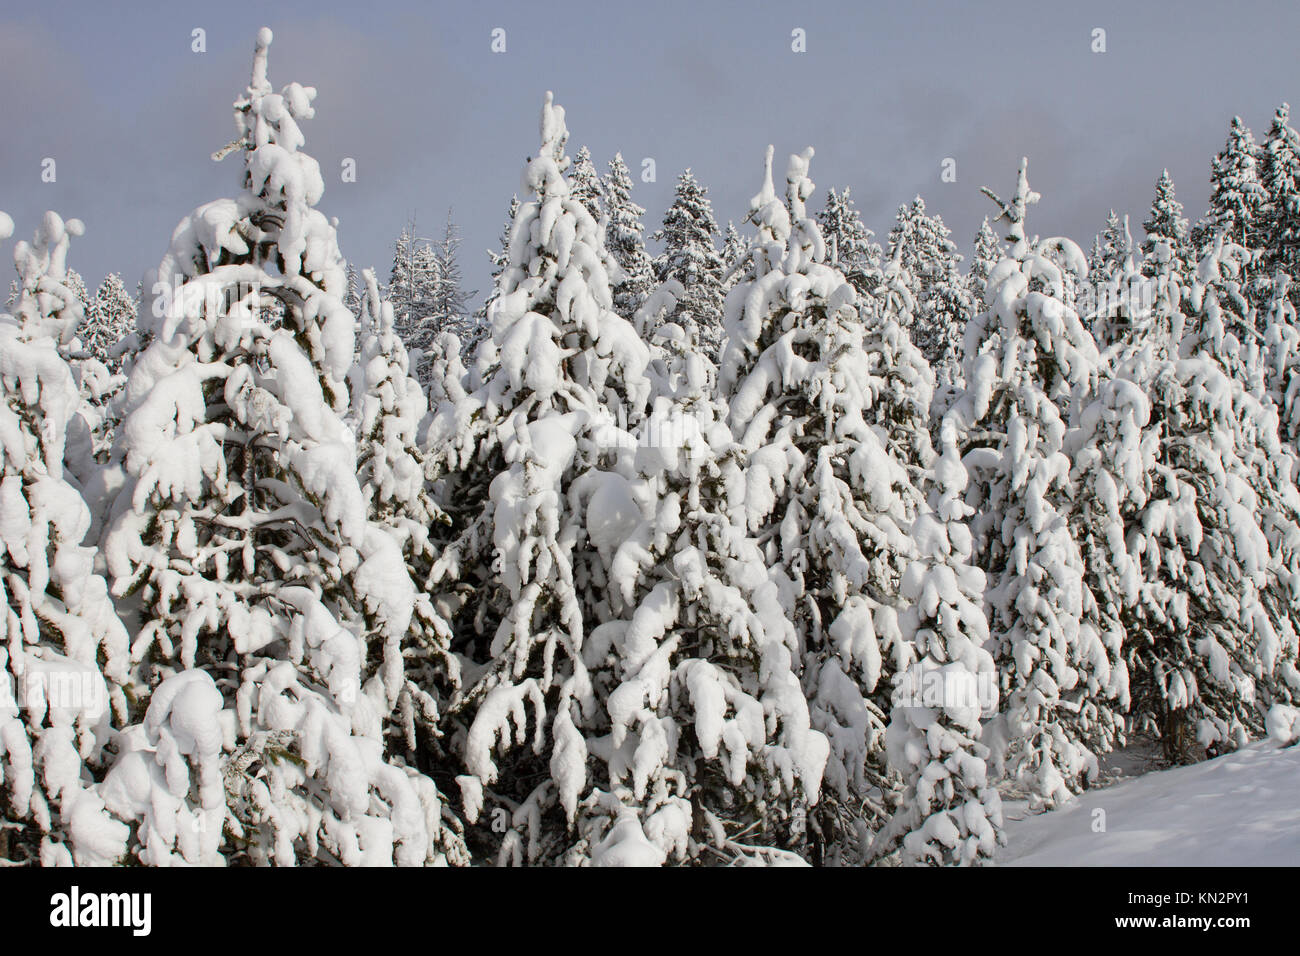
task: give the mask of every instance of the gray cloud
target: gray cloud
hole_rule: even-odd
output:
[[[781,153],[816,146],[812,175],[821,189],[849,184],[869,224],[883,239],[897,207],[920,191],[966,247],[990,205],[978,192],[982,184],[1009,191],[1020,155],[1030,156],[1031,182],[1045,195],[1030,230],[1071,236],[1087,247],[1111,206],[1141,222],[1160,168],[1169,166],[1190,216],[1203,212],[1209,163],[1236,112],[1262,135],[1277,102],[1297,98],[1292,41],[1300,24],[1300,8],[1281,2],[1237,3],[1229,16],[1218,1],[1132,5],[1105,0],[1082,9],[1011,1],[992,8],[953,1],[880,7],[843,0],[801,6],[676,0],[634,6],[573,0],[544,7],[529,3],[322,3],[278,3],[273,12],[272,82],[316,85],[318,118],[305,125],[309,148],[328,176],[323,210],[340,218],[340,244],[353,262],[388,269],[391,240],[412,213],[432,233],[452,205],[465,234],[464,264],[471,287],[486,288],[487,260],[524,161],[536,144],[537,109],[546,88],[567,108],[573,147],[586,143],[601,167],[619,149],[636,171],[643,156],[657,159],[658,183],[636,185],[651,232],[668,204],[677,172],[689,165],[709,188],[720,221],[740,220],[760,182],[762,149],[772,141]],[[26,233],[46,207],[85,219],[89,231],[73,248],[73,264],[93,281],[112,269],[134,278],[157,262],[178,219],[200,203],[236,190],[239,170],[207,159],[231,135],[230,102],[246,83],[253,37],[268,12],[263,4],[233,3],[216,10],[154,12],[86,2],[0,14],[0,102],[4,102],[5,134],[0,139],[0,204]],[[59,181],[42,185],[39,164],[44,155],[58,159]],[[1093,55],[1088,45],[1095,25],[1107,29],[1108,53]],[[950,155],[958,160],[958,182],[941,184],[939,163]],[[358,183],[338,182],[339,161],[357,159]],[[208,53],[190,53],[190,29],[206,28]],[[489,31],[507,29],[508,53],[489,52]],[[793,27],[807,30],[808,53],[789,51]]]

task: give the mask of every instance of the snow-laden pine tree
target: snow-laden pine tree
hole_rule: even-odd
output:
[[[719,390],[728,409],[728,422],[747,456],[744,517],[782,583],[783,600],[796,625],[813,726],[829,738],[830,752],[821,802],[810,818],[811,852],[833,862],[861,861],[888,818],[898,790],[906,789],[914,802],[876,852],[887,852],[908,833],[930,827],[926,834],[910,839],[907,859],[938,858],[928,840],[948,838],[951,830],[929,817],[977,798],[969,811],[953,818],[963,838],[947,845],[955,857],[992,852],[996,832],[974,808],[987,798],[991,819],[997,799],[985,785],[983,756],[943,731],[955,727],[942,700],[935,702],[945,716],[915,711],[898,725],[897,776],[890,776],[884,753],[892,683],[936,660],[966,669],[991,660],[980,648],[985,627],[978,596],[983,581],[978,571],[962,567],[944,526],[929,510],[922,473],[933,465],[926,430],[933,374],[907,336],[901,316],[911,304],[904,274],[884,280],[902,305],[864,303],[842,272],[825,264],[824,238],[804,207],[813,185],[807,175],[811,149],[790,159],[783,203],[773,189],[769,149],[765,182],[750,207],[759,232],[745,280],[728,294]],[[936,722],[934,740],[962,750],[945,771],[940,753],[917,746],[914,730]],[[955,719],[977,738],[979,706],[972,726],[968,709]],[[936,786],[919,786],[925,774]]]
[[[854,287],[861,299],[866,302],[880,284],[883,266],[883,252],[872,231],[865,226],[851,196],[849,187],[837,191],[833,188],[828,191],[824,207],[818,214],[817,221],[826,245],[826,263],[839,270]]]
[[[464,659],[465,694],[444,716],[467,771],[459,778],[467,818],[472,822],[489,809],[473,836],[501,861],[552,861],[568,851],[578,802],[590,791],[587,729],[599,716],[607,689],[594,683],[583,656],[590,631],[613,613],[604,555],[627,532],[630,473],[625,466],[635,442],[627,430],[642,417],[651,389],[647,349],[630,323],[614,313],[609,274],[617,268],[605,246],[603,228],[570,192],[564,113],[548,92],[541,114],[541,147],[524,171],[526,198],[514,216],[506,261],[488,308],[489,334],[476,353],[476,367],[461,379],[448,362],[453,379],[435,387],[443,396],[427,431],[436,489],[451,521],[431,583],[436,598],[454,611],[455,649]],[[506,813],[506,833],[487,824]]]
[[[977,514],[972,521],[978,563],[988,574],[987,608],[1001,677],[1004,706],[1000,726],[1006,769],[1040,803],[1060,801],[1097,774],[1096,750],[1108,748],[1115,729],[1113,660],[1100,632],[1084,579],[1085,565],[1068,523],[1072,493],[1069,458],[1062,452],[1066,426],[1061,407],[1096,385],[1098,350],[1076,313],[1064,302],[1066,268],[1087,276],[1081,251],[1070,240],[1028,238],[1025,227],[1026,208],[1039,199],[1027,182],[1027,161],[1022,161],[1015,194],[1006,202],[985,188],[1007,223],[1007,253],[989,275],[984,300],[988,309],[968,324],[965,340],[965,391],[948,412],[943,428],[952,428],[970,478],[966,499]]]
[[[1264,338],[1243,349],[1245,375],[1236,374],[1247,397],[1236,406],[1238,424],[1237,447],[1249,470],[1247,474],[1256,498],[1255,514],[1268,545],[1269,562],[1264,589],[1259,597],[1269,621],[1255,620],[1249,669],[1256,679],[1260,720],[1273,703],[1290,703],[1300,691],[1300,674],[1295,669],[1300,621],[1300,490],[1296,490],[1300,467],[1295,449],[1282,441],[1285,432],[1279,417],[1286,403],[1276,401],[1268,377],[1270,369],[1268,344],[1282,335],[1297,336],[1294,311],[1289,302],[1290,277],[1279,269],[1271,279],[1261,274],[1254,282],[1255,294],[1269,297],[1263,318],[1224,323],[1224,327],[1262,328]],[[1231,253],[1221,253],[1217,242],[1214,254],[1203,258],[1190,289],[1189,303],[1194,317],[1203,311],[1214,313],[1217,299],[1221,316],[1198,323],[1194,318],[1179,345],[1183,355],[1207,354],[1221,361],[1236,350],[1218,334],[1217,325],[1242,302],[1232,278]],[[1240,264],[1236,271],[1245,271],[1246,252],[1237,249]],[[1211,331],[1203,340],[1201,332],[1207,328]]]
[[[84,325],[84,316],[91,306],[92,299],[84,278],[75,269],[68,267],[62,280],[66,288],[71,291],[80,305],[82,316],[81,321]]]
[[[623,280],[613,292],[614,310],[617,314],[630,320],[644,305],[654,286],[653,265],[645,250],[643,217],[645,209],[633,201],[631,196],[632,182],[629,170],[620,153],[616,153],[603,182],[603,193],[608,221],[606,231],[607,248],[622,270]]]
[[[1264,374],[1268,400],[1277,411],[1279,436],[1294,448],[1300,436],[1300,321],[1290,295],[1290,288],[1294,283],[1287,273],[1278,271],[1271,283],[1272,293],[1265,307],[1261,324],[1264,338],[1263,351]]]
[[[394,303],[395,317],[400,331],[404,331],[410,322],[412,307],[417,282],[416,277],[416,256],[418,248],[413,234],[414,222],[407,222],[393,244],[393,254],[388,283],[385,290],[390,301]]]
[[[1002,244],[986,215],[975,238],[970,269],[968,273],[968,291],[974,298],[977,308],[983,302],[989,276],[1003,255]]]
[[[356,270],[355,266],[349,263],[346,269],[346,289],[344,299],[345,306],[355,315],[360,315],[363,292],[363,284]]]
[[[684,291],[673,313],[664,318],[683,327],[696,338],[705,354],[713,360],[719,353],[723,334],[722,321],[724,266],[715,242],[719,230],[706,189],[687,168],[678,179],[673,203],[665,214],[661,228],[653,237],[663,244],[663,251],[654,261],[655,276],[658,283],[678,282]]]
[[[1131,678],[1133,726],[1160,734],[1168,757],[1185,762],[1238,745],[1262,729],[1263,704],[1284,700],[1300,688],[1294,667],[1297,527],[1294,458],[1278,445],[1276,411],[1256,396],[1225,364],[1237,350],[1231,329],[1244,323],[1230,314],[1248,307],[1235,282],[1248,253],[1219,239],[1201,261],[1192,286],[1180,297],[1171,271],[1156,277],[1170,286],[1154,292],[1158,333],[1147,337],[1157,349],[1153,368],[1138,383],[1150,398],[1152,426],[1157,429],[1154,465],[1144,491],[1147,500],[1128,525],[1129,549],[1141,573],[1141,594],[1126,626],[1125,646]]]
[[[593,219],[599,223],[604,216],[604,185],[592,160],[589,149],[584,145],[578,150],[569,175],[572,197],[583,204]]]
[[[47,212],[31,242],[19,242],[13,252],[20,282],[14,315],[0,314],[0,594],[5,606],[4,642],[0,647],[0,823],[5,831],[4,859],[45,865],[115,863],[125,854],[127,828],[109,817],[93,782],[102,774],[111,733],[129,719],[130,681],[128,633],[116,613],[105,581],[95,569],[95,549],[86,543],[92,516],[78,489],[65,478],[65,440],[82,402],[71,369],[59,349],[73,342],[83,305],[67,283],[66,257],[70,238],[82,234],[82,223]],[[0,239],[12,235],[13,221],[0,212]]]
[[[1273,281],[1279,271],[1294,279],[1300,277],[1300,157],[1300,137],[1289,123],[1289,104],[1283,103],[1276,111],[1269,131],[1260,149],[1260,182],[1265,194],[1261,228],[1263,252],[1259,270],[1264,279]],[[1294,288],[1289,291],[1294,302],[1299,288]]]
[[[358,477],[371,519],[389,528],[400,546],[408,570],[417,585],[409,629],[401,648],[405,663],[405,688],[398,700],[397,723],[389,730],[400,735],[399,741],[425,769],[436,769],[436,759],[441,757],[438,725],[441,712],[459,684],[458,662],[449,653],[450,630],[423,588],[438,556],[431,529],[448,520],[425,488],[425,455],[418,438],[428,410],[428,401],[411,371],[405,348],[395,332],[392,304],[382,299],[373,269],[361,272],[365,290],[360,318],[359,357],[350,374],[351,405],[350,422],[357,437]]]
[[[424,302],[425,315],[420,322],[420,333],[417,347],[427,354],[439,337],[446,334],[454,335],[462,343],[472,343],[480,334],[479,323],[471,314],[469,301],[476,293],[472,290],[464,290],[463,275],[459,260],[459,250],[462,240],[449,208],[443,235],[428,247],[430,262],[424,272],[427,284],[427,296]],[[422,361],[419,377],[422,386],[427,386],[429,372]]]
[[[250,85],[234,105],[238,136],[218,157],[235,152],[243,161],[241,194],[202,205],[178,225],[141,314],[153,341],[132,364],[115,454],[126,474],[103,544],[114,587],[133,619],[132,661],[144,682],[159,683],[144,720],[110,774],[110,810],[134,824],[141,862],[326,862],[417,865],[456,856],[460,848],[443,824],[441,798],[432,780],[387,754],[386,731],[409,691],[404,651],[417,596],[391,523],[372,520],[360,482],[356,439],[347,422],[355,320],[342,303],[347,277],[333,226],[315,207],[324,188],[318,164],[304,152],[299,121],[313,117],[315,89],[291,83],[275,94],[266,75],[271,30],[258,32]]]
[[[889,234],[889,255],[909,278],[909,290],[915,303],[909,335],[938,375],[940,385],[949,386],[959,379],[963,332],[969,317],[975,310],[959,268],[961,258],[947,228],[940,217],[927,215],[923,198],[917,196],[911,204],[900,207],[895,225]]]
[[[412,285],[408,307],[407,336],[411,340],[407,348],[424,348],[436,335],[434,318],[435,307],[434,301],[441,281],[440,269],[441,263],[431,242],[426,239],[414,244]]]
[[[439,282],[439,262],[429,241],[416,235],[416,225],[413,219],[404,226],[395,243],[389,282],[385,290],[386,296],[393,306],[397,333],[408,350],[427,348],[437,335],[435,324],[430,318],[434,309],[433,302]],[[364,288],[358,288],[357,297],[365,297]]]
[[[85,319],[78,333],[85,354],[74,359],[73,370],[84,400],[81,415],[86,427],[74,429],[73,447],[89,442],[89,454],[84,465],[75,469],[83,487],[94,480],[88,469],[89,458],[99,462],[106,460],[117,424],[116,400],[126,379],[122,373],[124,355],[138,339],[136,332],[136,300],[126,289],[119,273],[109,273],[85,310]]]
[[[136,303],[134,297],[128,292],[120,274],[115,272],[109,274],[98,288],[86,311],[85,320],[79,330],[79,337],[90,354],[114,372],[120,371],[123,357],[114,349],[135,331],[136,319]]]
[[[751,246],[749,241],[736,227],[733,222],[729,220],[723,235],[723,244],[720,254],[723,262],[724,276],[723,287],[725,292],[729,292],[732,287],[744,278],[744,270]]]
[[[826,738],[813,728],[798,677],[798,644],[760,547],[744,529],[746,459],[725,423],[725,409],[712,394],[712,367],[682,327],[643,312],[641,324],[658,327],[652,339],[657,398],[640,429],[632,484],[606,483],[589,494],[588,528],[603,507],[601,551],[608,555],[610,587],[619,616],[591,630],[582,652],[603,705],[596,733],[590,732],[594,790],[576,808],[578,840],[569,859],[603,865],[664,861],[703,864],[800,862],[809,808],[816,804],[828,749]],[[653,295],[646,312],[671,312],[680,287],[671,284]]]
[[[1166,168],[1157,181],[1155,194],[1148,217],[1142,225],[1146,235],[1140,247],[1143,256],[1141,270],[1144,276],[1152,277],[1166,273],[1164,262],[1169,262],[1168,273],[1182,277],[1193,264],[1188,222],[1183,215],[1183,204],[1176,199],[1174,184]]]
[[[1085,298],[1075,300],[1099,349],[1108,349],[1121,338],[1131,338],[1135,293],[1149,285],[1143,283],[1134,259],[1134,248],[1127,215],[1120,217],[1112,209],[1103,233],[1095,239],[1093,252],[1089,259]]]
[[[982,742],[984,717],[996,712],[999,697],[997,668],[988,647],[988,629],[984,608],[985,574],[974,564],[973,541],[968,524],[973,510],[962,500],[968,476],[959,456],[953,427],[946,425],[940,431],[942,454],[931,453],[925,484],[929,499],[911,524],[917,554],[903,575],[900,592],[904,607],[899,619],[902,632],[909,637],[915,661],[895,677],[885,744],[889,765],[904,782],[890,818],[868,850],[873,858],[894,852],[904,864],[974,864],[990,859],[1001,839],[1001,802],[988,763],[990,749]],[[926,434],[918,421],[917,434]]]
[[[1159,322],[1154,300],[1157,288],[1165,295],[1179,294],[1172,261],[1165,257],[1164,281],[1143,280],[1129,255],[1112,278],[1098,281],[1100,308],[1089,320],[1104,344],[1095,385],[1076,394],[1069,408],[1063,450],[1071,465],[1072,498],[1067,506],[1071,532],[1083,563],[1083,617],[1102,639],[1111,668],[1109,715],[1103,712],[1102,747],[1126,743],[1125,726],[1120,714],[1130,709],[1126,629],[1141,595],[1142,577],[1137,557],[1129,551],[1129,533],[1147,502],[1160,439],[1158,429],[1151,427],[1151,403],[1146,392],[1153,360],[1168,337],[1168,327]]]
[[[1259,179],[1258,152],[1252,133],[1239,116],[1234,116],[1231,122],[1228,137],[1224,147],[1213,160],[1210,181],[1209,209],[1193,230],[1191,238],[1195,254],[1201,258],[1214,247],[1216,236],[1223,235],[1225,242],[1251,250],[1260,244],[1262,221],[1261,211],[1267,201],[1267,195]]]
[[[1000,839],[1001,803],[988,770],[981,719],[997,712],[997,673],[990,653],[984,603],[985,575],[973,562],[973,541],[968,524],[973,510],[961,500],[968,480],[951,426],[938,430],[940,453],[932,446],[928,422],[961,391],[951,385],[938,389],[922,354],[909,340],[903,315],[913,307],[898,251],[885,268],[864,345],[873,367],[870,421],[916,485],[918,502],[910,533],[915,548],[901,580],[899,626],[911,645],[914,660],[894,676],[885,745],[889,765],[902,781],[890,818],[867,849],[872,859],[892,855],[907,864],[972,864],[989,858]]]
[[[1095,283],[1108,281],[1124,272],[1126,264],[1133,258],[1134,246],[1129,228],[1127,215],[1121,216],[1111,209],[1108,214],[1104,229],[1096,238],[1088,263],[1088,278]]]
[[[499,278],[509,262],[510,236],[520,203],[517,195],[512,195],[506,220],[503,226],[498,249],[486,251],[492,266],[490,273],[493,283],[483,303],[474,315],[476,322],[475,339],[471,342],[460,343],[467,357],[473,355],[479,343],[488,335],[487,322],[488,310],[498,294]]]

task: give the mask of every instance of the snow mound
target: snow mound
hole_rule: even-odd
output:
[[[1018,820],[1008,813],[1008,845],[998,861],[1001,866],[1294,866],[1300,859],[1300,805],[1294,798],[1300,783],[1300,746],[1281,747],[1269,740],[1194,766],[1151,773],[1102,790],[1088,792],[1061,809]],[[1102,818],[1096,811],[1104,811],[1105,832],[1094,832]]]

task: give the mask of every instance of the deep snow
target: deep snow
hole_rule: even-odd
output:
[[[997,860],[1000,865],[1015,866],[1300,866],[1300,746],[1281,747],[1270,739],[1198,765],[1153,772],[1084,794],[1059,810],[1028,816],[1022,805],[1007,805],[1007,845]],[[1095,810],[1104,810],[1105,832],[1094,832]]]

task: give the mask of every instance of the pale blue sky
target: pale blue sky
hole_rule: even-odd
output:
[[[1018,156],[1029,155],[1032,185],[1045,197],[1031,216],[1030,232],[1070,235],[1086,247],[1112,207],[1143,220],[1159,171],[1168,165],[1191,218],[1204,211],[1209,164],[1236,112],[1262,137],[1278,102],[1300,99],[1295,65],[1300,9],[1294,2],[1073,3],[833,2],[780,3],[661,0],[641,2],[298,2],[147,5],[1,1],[0,6],[0,204],[26,236],[45,208],[84,219],[88,232],[73,248],[70,262],[92,282],[117,269],[132,282],[158,261],[178,220],[196,205],[238,190],[239,166],[208,159],[233,133],[230,104],[246,84],[256,27],[272,26],[271,81],[277,88],[293,80],[318,87],[317,118],[304,124],[308,148],[327,174],[323,211],[340,219],[340,242],[350,261],[388,271],[391,239],[413,212],[426,235],[437,231],[450,205],[465,235],[463,262],[470,284],[482,292],[489,274],[484,249],[494,246],[524,161],[537,144],[537,111],[547,88],[567,110],[572,150],[587,143],[600,169],[620,149],[636,171],[643,156],[656,159],[658,182],[635,187],[650,231],[659,223],[678,173],[689,165],[708,188],[719,220],[741,219],[759,182],[763,149],[771,141],[782,155],[813,144],[814,209],[830,186],[850,185],[868,224],[883,240],[898,205],[921,192],[966,249],[989,205],[978,188],[1012,189]],[[344,156],[357,159],[358,182],[341,184],[338,172]],[[41,183],[41,160],[56,158],[58,182]],[[944,157],[957,159],[957,182],[939,181]],[[507,30],[507,53],[490,52],[494,27]],[[193,28],[206,29],[207,53],[190,52]],[[1107,53],[1090,51],[1094,27],[1107,30]],[[792,53],[790,33],[806,30],[807,53]]]

